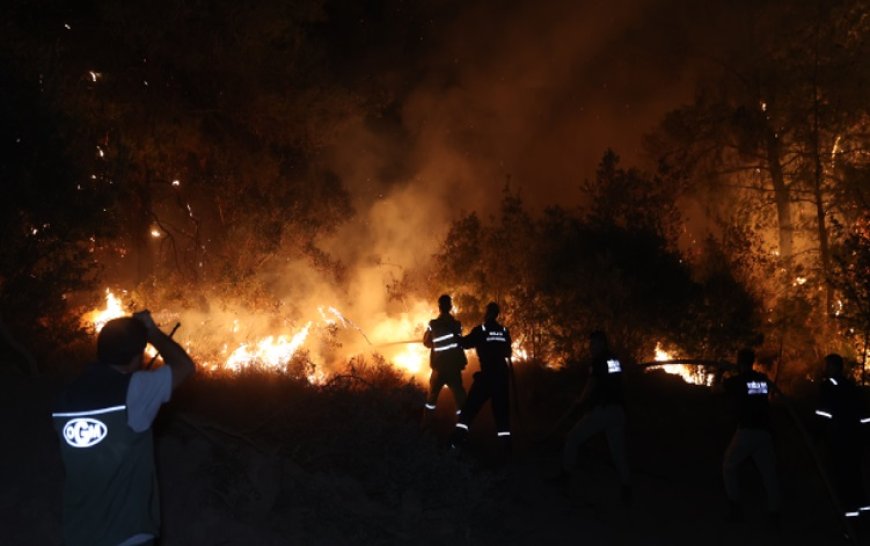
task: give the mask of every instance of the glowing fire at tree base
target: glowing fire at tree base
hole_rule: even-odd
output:
[[[655,370],[661,370],[667,373],[679,376],[687,383],[696,385],[711,386],[716,375],[708,372],[704,367],[681,364],[663,364],[659,366],[651,366],[646,368],[647,372]],[[656,342],[654,361],[658,362],[666,362],[677,358],[662,348],[661,342]]]

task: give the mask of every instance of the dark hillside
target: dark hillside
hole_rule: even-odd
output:
[[[635,482],[634,503],[623,506],[604,439],[594,439],[582,452],[569,499],[547,480],[557,469],[558,453],[540,441],[571,384],[562,382],[563,391],[520,415],[514,459],[506,463],[495,458],[488,409],[474,425],[469,453],[458,455],[442,447],[450,425],[439,427],[433,436],[419,433],[417,418],[422,392],[377,366],[362,369],[318,389],[282,378],[252,375],[231,379],[200,378],[180,391],[156,424],[165,534],[162,545],[263,544],[718,544],[843,544],[839,525],[802,439],[781,405],[775,405],[774,418],[784,506],[781,532],[774,530],[765,520],[764,493],[752,465],[744,468],[745,516],[743,523],[728,524],[719,464],[732,430],[721,400],[707,388],[691,386],[664,374],[638,375],[629,383],[629,447]],[[58,381],[5,376],[2,385],[2,427],[7,433],[0,510],[9,545],[59,545],[62,470],[48,413],[59,386]]]

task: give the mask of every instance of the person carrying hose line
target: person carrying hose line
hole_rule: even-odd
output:
[[[426,401],[423,416],[423,428],[427,428],[431,425],[431,421],[441,389],[446,385],[453,395],[458,415],[466,402],[466,394],[462,381],[462,370],[467,366],[467,358],[461,345],[462,335],[461,323],[452,316],[451,311],[453,307],[451,297],[445,294],[439,297],[438,304],[440,313],[438,317],[430,321],[424,334],[423,345],[430,349],[430,366],[431,370],[429,391]]]

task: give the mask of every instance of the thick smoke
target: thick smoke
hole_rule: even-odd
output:
[[[291,331],[318,317],[318,306],[334,305],[370,337],[347,327],[340,336],[341,350],[309,343],[316,360],[326,363],[354,353],[375,350],[378,343],[420,337],[425,318],[435,313],[434,302],[411,298],[398,303],[390,299],[386,286],[406,273],[426,268],[452,220],[472,210],[486,216],[496,211],[506,183],[535,211],[551,204],[581,203],[580,182],[592,175],[604,150],[614,148],[627,164],[643,164],[642,138],[667,112],[690,99],[697,70],[723,43],[729,6],[674,0],[663,2],[616,0],[604,2],[471,2],[421,31],[420,39],[431,43],[409,67],[394,64],[382,47],[365,65],[384,67],[385,93],[396,98],[384,120],[363,107],[343,121],[321,156],[325,166],[337,174],[350,192],[356,213],[319,245],[347,266],[346,284],[338,286],[304,260],[263,271],[275,298],[282,302],[272,318],[243,319],[250,336],[285,328]],[[232,310],[217,322],[231,324],[242,311]],[[430,287],[431,292],[451,292],[452,286]]]

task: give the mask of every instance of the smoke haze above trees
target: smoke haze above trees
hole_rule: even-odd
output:
[[[612,148],[629,164],[656,173],[656,159],[642,149],[643,138],[668,112],[693,101],[696,79],[713,82],[717,64],[748,44],[752,28],[778,28],[783,2],[622,1],[606,2],[329,2],[273,3],[191,2],[119,3],[11,2],[4,6],[0,54],[18,83],[40,91],[35,108],[50,112],[66,147],[54,155],[70,164],[69,176],[108,203],[91,221],[121,236],[97,238],[103,264],[112,262],[116,277],[144,280],[155,274],[260,299],[269,293],[290,298],[297,308],[323,298],[352,301],[355,316],[377,315],[396,301],[384,284],[401,290],[408,270],[423,276],[450,223],[475,211],[483,220],[500,211],[505,184],[520,198],[532,220],[551,204],[587,205],[588,185],[605,150]],[[655,184],[686,184],[682,171],[641,177]],[[11,163],[25,161],[6,140],[3,151]]]

